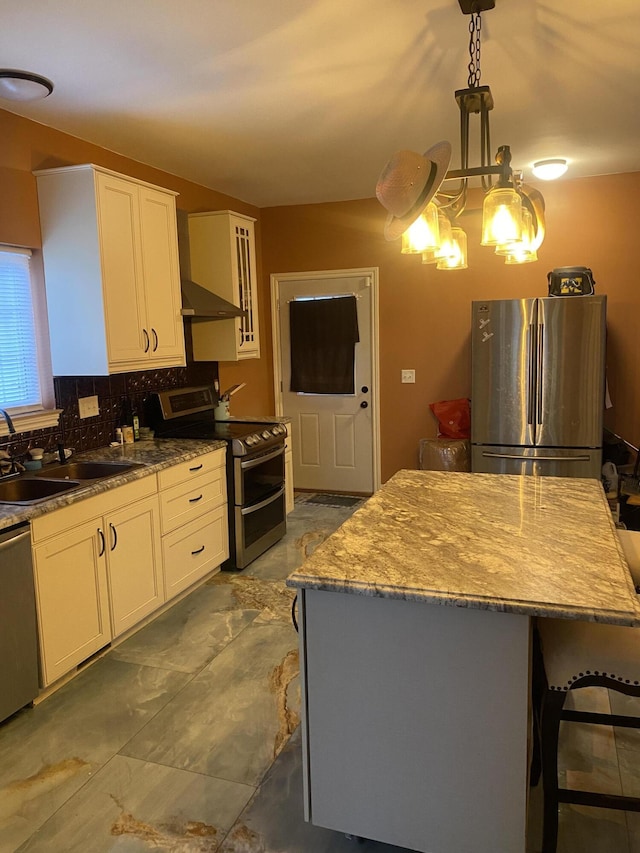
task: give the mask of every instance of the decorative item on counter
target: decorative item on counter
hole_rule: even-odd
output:
[[[214,408],[214,416],[215,420],[228,420],[230,416],[229,408],[230,402],[230,397],[246,386],[245,382],[232,386],[221,394],[218,405]]]
[[[25,459],[24,466],[26,470],[37,470],[41,468],[43,464],[44,448],[29,448],[27,452],[29,458]]]
[[[130,400],[128,398],[124,398],[122,402],[120,419],[118,425],[122,431],[123,443],[133,443],[134,439],[133,418],[133,412]]]
[[[139,439],[142,441],[153,440],[155,434],[153,430],[149,427],[139,426]]]
[[[140,424],[139,417],[135,408],[133,408],[132,413],[132,422],[134,441],[140,440]]]

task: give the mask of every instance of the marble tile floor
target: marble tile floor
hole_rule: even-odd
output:
[[[25,709],[0,726],[0,853],[31,851],[99,853],[103,851],[201,853],[409,853],[394,846],[349,837],[305,823],[302,817],[302,799],[297,638],[291,623],[292,594],[282,580],[358,507],[315,505],[312,496],[298,495],[285,538],[243,572],[219,574],[96,662],[34,709]],[[640,795],[640,732],[589,729],[574,724],[564,742],[561,771],[572,779]],[[566,806],[562,808],[558,853],[640,853],[640,816]],[[528,852],[540,851],[540,790],[532,794]],[[634,700],[611,694],[620,713],[634,713]],[[582,699],[598,706],[609,701],[605,691],[593,690]]]

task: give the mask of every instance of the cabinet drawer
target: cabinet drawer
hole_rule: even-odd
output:
[[[52,511],[31,521],[32,542],[39,542],[51,536],[56,535],[115,510],[156,493],[157,489],[156,475],[149,475],[123,485],[115,487],[97,495],[86,498],[66,507]]]
[[[166,595],[168,600],[216,568],[229,556],[227,514],[226,505],[206,514],[205,518],[185,525],[162,539]]]
[[[221,448],[163,470],[158,473],[158,484],[160,490],[177,485],[211,473],[225,466],[226,454],[226,448]]]
[[[221,506],[226,507],[226,481],[224,469],[219,468],[211,473],[195,478],[193,482],[181,483],[175,486],[163,490],[160,494],[160,506],[162,533],[166,534],[184,524],[192,521]]]

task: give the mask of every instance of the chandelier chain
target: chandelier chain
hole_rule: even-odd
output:
[[[481,45],[481,16],[479,12],[475,12],[470,15],[469,30],[470,34],[469,49],[470,60],[468,66],[469,75],[468,78],[468,88],[476,88],[480,85],[481,71],[480,67]]]

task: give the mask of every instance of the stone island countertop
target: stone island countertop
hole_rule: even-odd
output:
[[[601,484],[596,480],[450,472],[400,471],[311,555],[286,581],[290,587],[317,589],[470,608],[640,626],[640,611],[629,569],[615,533],[615,527]]]
[[[217,440],[162,439],[164,440],[141,441],[114,447],[107,447],[72,455],[69,461],[102,461],[138,463],[140,466],[121,474],[100,480],[88,481],[78,488],[64,492],[35,504],[26,505],[12,504],[0,504],[0,530],[31,519],[148,475],[217,449],[226,448],[226,442]],[[47,465],[42,469],[42,476],[46,476]]]

